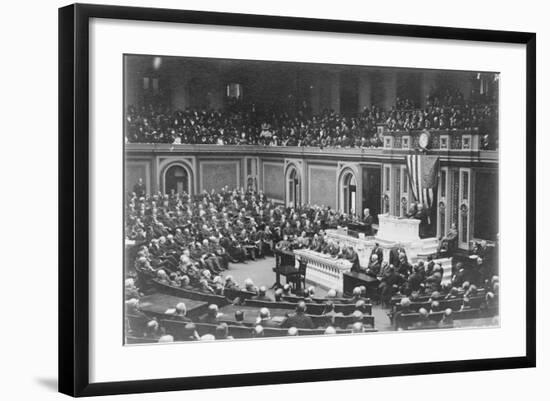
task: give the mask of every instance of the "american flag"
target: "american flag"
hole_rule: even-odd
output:
[[[437,176],[439,168],[439,156],[413,155],[407,155],[406,158],[407,171],[412,194],[416,202],[420,202],[426,207],[431,208],[434,200],[434,195],[437,184]]]

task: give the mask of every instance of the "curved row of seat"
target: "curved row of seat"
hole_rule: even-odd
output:
[[[439,308],[443,310],[449,308],[454,311],[460,310],[464,303],[464,298],[455,298],[453,299],[448,299],[438,300],[439,304]],[[477,296],[469,298],[469,304],[470,308],[479,308],[486,302],[485,296]],[[422,308],[429,310],[433,302],[429,301],[423,302],[411,302],[409,309],[414,311],[418,311]],[[402,310],[401,303],[393,306],[393,313],[398,312]]]
[[[498,307],[494,307],[492,308],[473,308],[456,311],[454,311],[450,317],[445,317],[445,312],[441,311],[429,313],[424,319],[420,313],[408,313],[398,314],[395,319],[394,324],[395,328],[406,330],[412,329],[449,328],[454,328],[453,321],[458,320],[484,318],[498,316]]]
[[[304,297],[288,296],[283,298],[284,302],[278,302],[255,300],[251,299],[257,293],[240,290],[226,290],[223,295],[208,294],[199,291],[181,288],[162,283],[155,279],[151,281],[160,292],[179,297],[206,302],[222,307],[229,304],[238,297],[246,305],[250,306],[294,310],[297,302],[304,300]],[[312,302],[306,302],[307,313],[313,315],[320,315],[324,313],[326,304],[330,300],[334,303],[334,312],[346,315],[353,313],[355,309],[355,302],[348,298],[338,298],[330,299],[314,298]],[[368,315],[372,314],[372,305],[369,298],[362,298],[365,303],[365,309],[363,312]]]
[[[128,344],[147,343],[152,343],[157,342],[156,338],[146,336],[148,318],[141,316],[127,315],[127,332],[126,341]],[[165,333],[173,336],[175,341],[190,341],[191,339],[185,327],[188,323],[183,321],[165,318],[158,320],[161,328],[163,328]],[[228,335],[236,339],[257,337],[254,327],[245,325],[237,325],[233,322],[226,322],[228,325]],[[215,335],[217,325],[205,323],[194,323],[198,335],[202,336],[206,334],[210,334]],[[264,327],[262,337],[279,337],[288,335],[288,329],[284,328],[270,328]],[[302,336],[307,335],[321,335],[326,333],[324,328],[319,327],[315,329],[298,329],[298,335]],[[336,334],[348,334],[352,332],[347,326],[347,322],[341,321],[340,326],[336,326]],[[367,328],[362,332],[376,332],[375,328]]]
[[[296,307],[296,303],[290,302],[276,302],[256,300],[249,299],[244,302],[244,305],[248,306],[252,306],[260,308],[268,308],[294,310]],[[306,303],[306,313],[310,315],[323,315],[326,310],[326,304],[314,303]],[[333,304],[335,313],[340,313],[344,315],[351,315],[356,309],[355,304],[345,303],[347,304]],[[365,304],[364,308],[362,312],[367,315],[372,315],[372,304]]]
[[[423,295],[416,298],[414,298],[414,302],[425,302],[429,301],[432,297],[431,293],[426,295]],[[405,298],[407,297],[403,295],[399,295],[391,298],[390,304],[393,306],[394,305],[398,305],[404,297]],[[486,291],[484,288],[480,288],[476,290],[476,296],[486,295]],[[462,290],[457,294],[457,298],[458,298],[462,299],[466,291]],[[410,300],[413,301],[413,299]]]

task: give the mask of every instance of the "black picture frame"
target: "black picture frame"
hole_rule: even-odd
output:
[[[453,28],[271,16],[98,5],[74,4],[59,9],[59,391],[72,396],[87,396],[242,386],[351,379],[534,367],[536,363],[536,290],[535,286],[536,246],[536,136],[536,33]],[[227,375],[95,383],[89,382],[89,224],[89,184],[88,180],[89,164],[89,81],[89,22],[91,18],[169,22],[213,25],[378,35],[526,44],[526,72],[527,158],[526,263],[528,267],[526,281],[526,354],[520,357],[406,364]]]

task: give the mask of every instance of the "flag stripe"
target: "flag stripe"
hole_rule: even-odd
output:
[[[417,191],[419,195],[420,201],[423,205],[425,203],[423,194],[422,189],[422,184],[421,186],[422,180],[422,160],[419,155],[415,155],[416,165],[416,174],[417,174],[416,178],[417,186]]]
[[[405,159],[409,181],[409,186],[415,201],[421,203],[430,209],[434,202],[434,189],[437,184],[437,174],[439,167],[439,158],[431,156],[413,155],[406,155]]]

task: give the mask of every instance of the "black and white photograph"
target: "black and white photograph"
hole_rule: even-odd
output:
[[[139,0],[88,0],[84,3],[34,0],[8,3],[3,21],[2,98],[2,259],[5,272],[2,290],[2,400],[46,400],[106,396],[108,400],[275,401],[339,400],[345,397],[405,401],[516,400],[544,392],[550,368],[544,321],[550,306],[545,285],[550,282],[545,253],[550,230],[550,179],[548,103],[550,79],[543,79],[550,59],[550,26],[543,2],[462,1],[446,5],[436,0],[368,2],[353,1]]]
[[[407,330],[490,330],[499,327],[499,72],[413,68],[409,66],[353,65],[136,54],[122,55],[124,119],[119,139],[124,142],[124,231],[120,242],[124,249],[123,276],[111,276],[124,282],[124,345],[201,341],[256,340],[275,337],[332,336],[380,336],[398,332],[406,342]]]

